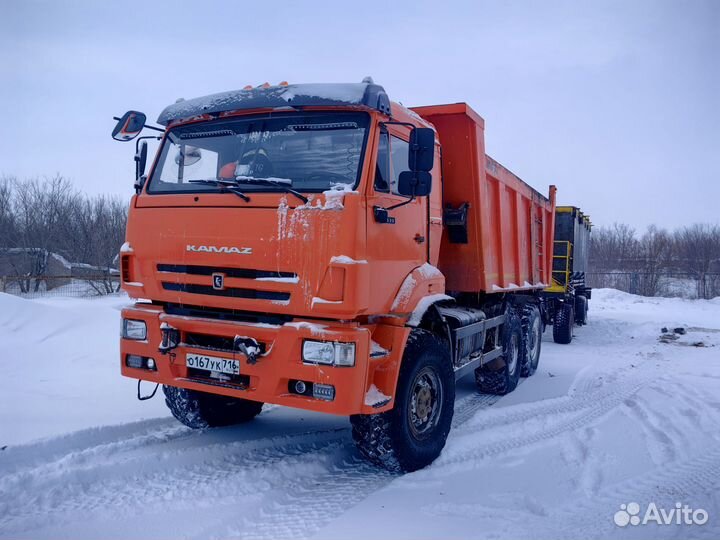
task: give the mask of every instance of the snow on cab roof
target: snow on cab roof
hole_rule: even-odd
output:
[[[361,82],[363,83],[334,83],[300,84],[260,87],[224,92],[187,100],[182,100],[165,108],[158,118],[158,123],[163,125],[205,114],[212,114],[236,110],[246,110],[263,108],[318,106],[360,105],[375,109],[386,114],[390,114],[390,101],[383,87],[373,83]]]

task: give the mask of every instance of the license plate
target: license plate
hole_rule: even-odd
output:
[[[188,368],[192,368],[234,375],[238,375],[240,372],[240,361],[238,360],[195,354],[186,354],[186,365]]]

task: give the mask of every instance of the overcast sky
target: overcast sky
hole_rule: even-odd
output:
[[[28,177],[62,173],[85,192],[131,195],[134,145],[111,140],[112,118],[128,109],[144,110],[153,121],[165,106],[180,97],[187,98],[269,82],[358,82],[367,74],[383,85],[392,99],[409,106],[466,101],[485,119],[487,152],[543,193],[551,182],[558,186],[559,203],[581,206],[599,226],[623,221],[641,229],[652,223],[671,228],[697,221],[720,222],[720,1],[578,1],[364,2],[214,2],[41,2],[0,0],[0,174]]]

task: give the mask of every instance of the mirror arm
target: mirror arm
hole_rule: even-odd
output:
[[[391,206],[384,209],[387,210],[393,210],[408,204],[414,201],[416,197],[415,198],[415,194],[412,195],[412,196],[405,201]]]

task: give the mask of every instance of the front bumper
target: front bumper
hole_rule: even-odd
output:
[[[297,322],[275,325],[234,322],[166,314],[161,307],[147,304],[137,304],[122,311],[123,319],[143,320],[147,325],[147,339],[142,341],[121,339],[121,371],[124,376],[162,384],[257,401],[341,415],[378,413],[392,408],[393,399],[381,406],[365,404],[366,395],[372,384],[389,396],[394,395],[399,359],[407,333],[404,327],[361,326],[356,323],[325,322],[321,323]],[[305,339],[355,343],[355,366],[349,367],[302,364],[302,344]],[[186,368],[185,359],[188,352],[239,360],[242,383],[238,381],[227,382],[199,376]],[[255,364],[249,364],[243,353],[188,345],[186,339],[191,333],[232,339],[236,336],[250,336],[265,346],[265,352]],[[335,396],[332,401],[291,393],[288,382],[298,380],[335,386]],[[180,332],[180,344],[165,355],[158,351],[162,339],[161,325],[168,325]],[[127,354],[154,358],[156,371],[127,367],[125,360]],[[389,352],[382,357],[370,356],[373,336]]]

